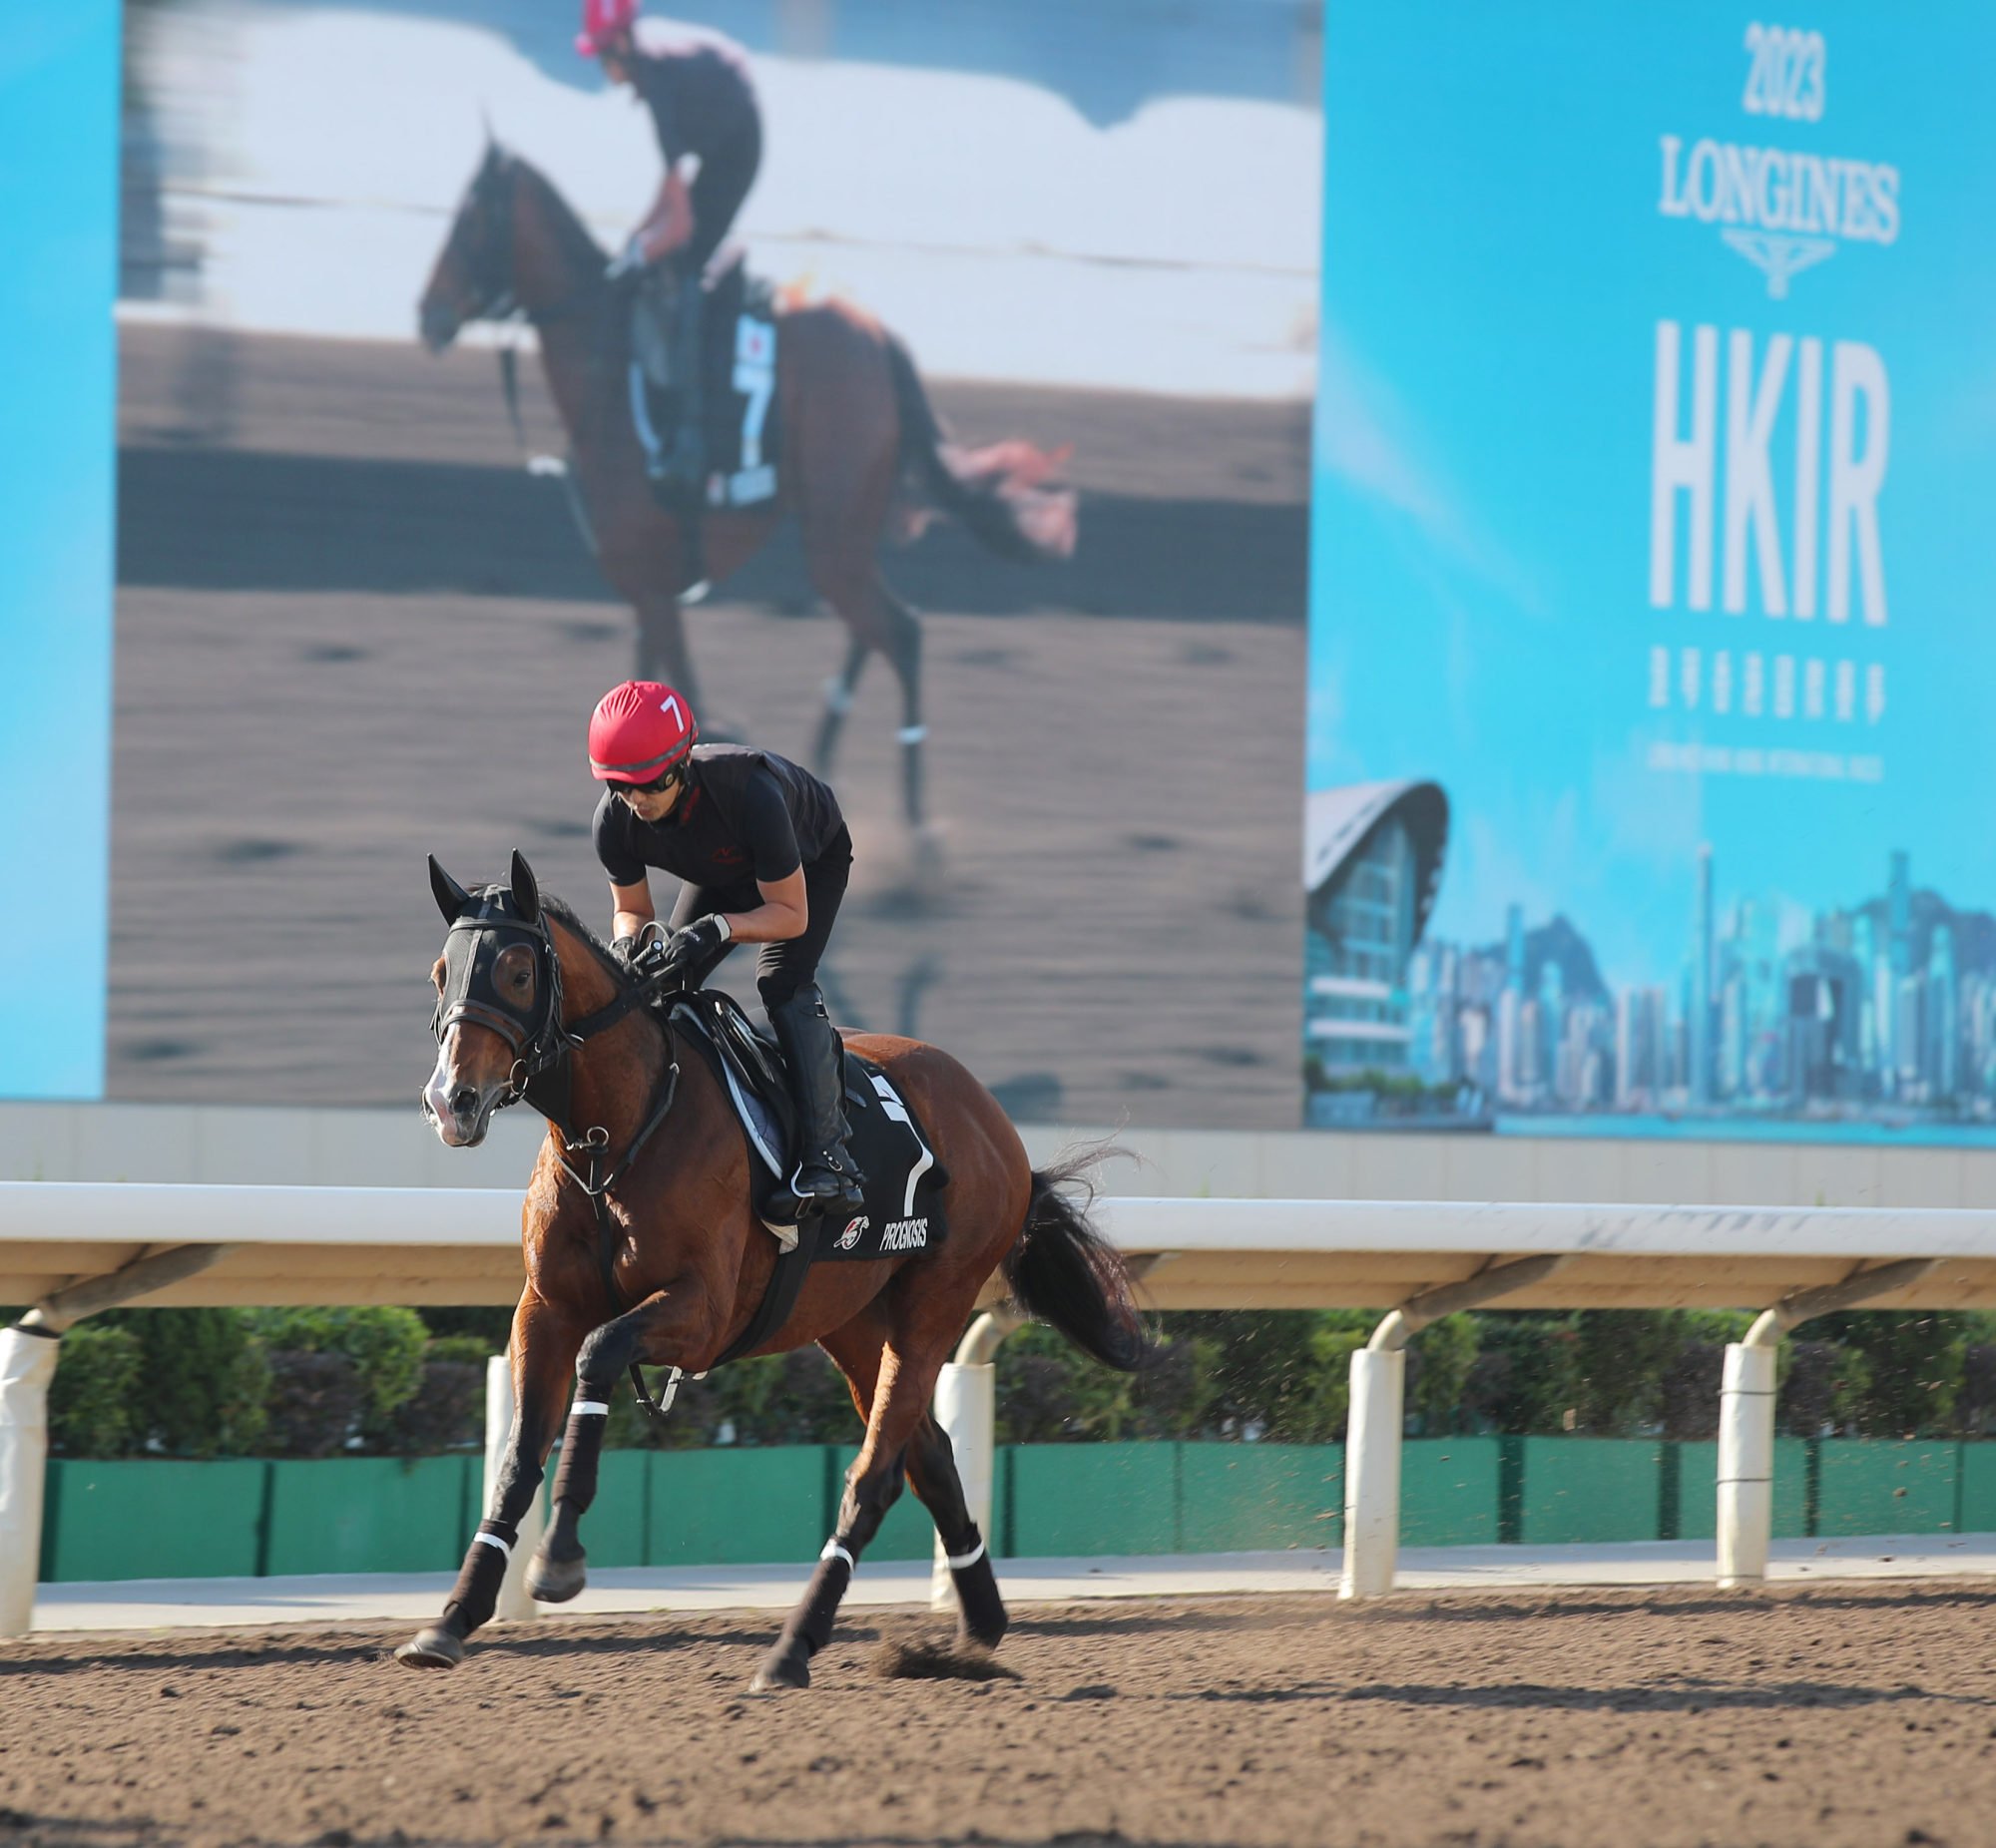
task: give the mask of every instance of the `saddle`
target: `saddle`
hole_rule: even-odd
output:
[[[776,385],[778,324],[771,285],[748,273],[740,249],[726,252],[701,280],[700,377],[702,503],[714,509],[744,509],[763,504],[777,495],[780,433]],[[634,378],[642,383],[631,406],[641,440],[650,452],[665,453],[673,448],[685,398],[674,375],[679,291],[665,272],[650,272],[634,295],[630,338]]]
[[[865,1210],[835,1223],[816,1213],[793,1225],[762,1221],[778,1242],[779,1254],[765,1296],[748,1325],[714,1365],[751,1351],[787,1318],[812,1262],[859,1261],[936,1248],[947,1234],[939,1195],[949,1180],[914,1113],[885,1072],[846,1049],[843,1056],[848,1147],[865,1173]],[[673,996],[665,1005],[669,1019],[713,1071],[730,1099],[749,1150],[751,1198],[760,1199],[794,1168],[795,1118],[777,1048],[753,1027],[741,1005],[722,990],[697,989]]]

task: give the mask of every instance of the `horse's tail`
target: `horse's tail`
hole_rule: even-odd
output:
[[[1090,1149],[1033,1173],[1031,1196],[1022,1233],[1004,1260],[1003,1269],[1017,1306],[1055,1329],[1097,1360],[1122,1371],[1136,1371],[1148,1363],[1155,1350],[1141,1323],[1125,1261],[1092,1224],[1088,1213],[1094,1194],[1091,1173],[1104,1152]]]
[[[1020,439],[967,450],[951,442],[933,409],[910,354],[900,339],[888,334],[886,348],[900,424],[903,465],[916,474],[938,506],[961,521],[990,551],[1021,562],[1070,557],[1076,542],[1076,496],[1071,488],[1047,483],[1066,463],[1072,448],[1047,453]]]

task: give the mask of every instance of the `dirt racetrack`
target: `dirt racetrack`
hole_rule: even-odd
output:
[[[94,1843],[684,1842],[1312,1844],[1627,1845],[1987,1843],[1996,1806],[1996,1671],[1988,1645],[1996,1586],[1869,1583],[1754,1596],[1685,1588],[1400,1601],[1356,1612],[1321,1599],[1029,1607],[999,1654],[1019,1678],[984,1682],[878,1679],[869,1669],[881,1640],[928,1634],[939,1618],[858,1613],[820,1659],[811,1691],[769,1700],[742,1691],[775,1626],[771,1614],[562,1622],[491,1632],[455,1674],[415,1676],[386,1656],[401,1631],[364,1627],[38,1638],[0,1646],[0,1840],[60,1848]]]

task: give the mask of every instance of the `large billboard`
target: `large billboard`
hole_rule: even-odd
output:
[[[57,9],[15,7],[0,11],[0,225],[6,229],[8,258],[0,267],[0,380],[5,402],[5,444],[0,446],[0,960],[6,971],[0,1014],[0,1098],[94,1100],[104,1087],[108,789],[112,647],[113,426],[120,10],[116,0],[81,0]]]
[[[1969,4],[1905,10],[1833,3],[1775,16],[1713,0],[1638,8],[1477,8],[1396,0],[1334,9],[1327,48],[1324,301],[1312,524],[1303,1052],[1308,1123],[1517,1132],[1986,1141],[1996,1130],[1996,838],[1984,821],[1996,576],[1996,246],[1985,222],[1996,183],[1996,131],[1951,86],[1996,58],[1996,16]]]
[[[915,1033],[957,1053],[1023,1121],[1279,1128],[1294,1123],[1300,917],[1292,883],[1305,655],[1307,484],[1322,170],[1320,9],[1309,0],[964,0],[925,9],[890,0],[721,1],[657,25],[735,39],[760,106],[761,160],[731,233],[783,309],[843,301],[896,336],[962,452],[1077,494],[1073,555],[1021,563],[911,496],[883,524],[883,574],[918,626],[920,709],[876,651],[848,699],[824,686],[899,619],[846,611],[790,525],[681,617],[705,726],[828,768],[858,852],[825,970],[832,1013],[847,1025]],[[513,846],[607,933],[610,891],[591,848],[586,723],[595,699],[669,642],[672,610],[631,607],[609,533],[580,534],[557,463],[574,448],[525,321],[466,328],[441,355],[423,350],[416,307],[471,181],[496,142],[567,202],[571,251],[612,259],[658,193],[663,159],[647,112],[576,50],[582,0],[133,1],[128,16],[121,332],[118,705],[108,1090],[118,1099],[411,1105],[429,1061],[427,975],[439,933],[422,866],[431,850],[462,880],[498,877]],[[811,409],[830,482],[882,436]],[[494,348],[515,348],[521,431],[513,429]],[[564,342],[623,338],[580,314],[553,314]],[[906,806],[916,748],[924,813]]]

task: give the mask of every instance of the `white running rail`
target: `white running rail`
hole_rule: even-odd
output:
[[[1386,1311],[1370,1345],[1352,1357],[1352,1414],[1346,1458],[1344,1596],[1371,1597],[1392,1589],[1396,1552],[1404,1342],[1422,1323],[1461,1307],[1731,1307],[1764,1311],[1749,1338],[1729,1351],[1722,1405],[1719,1559],[1729,1583],[1753,1583],[1764,1571],[1774,1398],[1764,1387],[1781,1334],[1831,1307],[1964,1308],[1996,1306],[1996,1211],[1289,1200],[1110,1198],[1095,1208],[1107,1237],[1142,1269],[1141,1295],[1156,1309],[1355,1307]],[[115,1304],[512,1303],[521,1287],[517,1190],[0,1182],[0,1300],[37,1305],[22,1325],[0,1332],[0,1634],[19,1633],[31,1619],[46,1445],[46,1398],[62,1327]],[[998,1314],[981,1318],[938,1383],[938,1406],[988,1534],[996,1347],[1010,1327]]]

